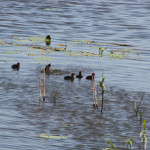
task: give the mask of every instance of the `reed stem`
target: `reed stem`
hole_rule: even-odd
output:
[[[40,77],[40,93],[39,100],[41,100],[41,74]]]
[[[136,115],[137,117],[138,110],[140,106],[144,96],[145,92],[144,91],[141,97],[141,99],[138,106],[136,110]]]
[[[103,99],[104,91],[102,86],[102,101],[101,110],[101,114],[103,110]]]
[[[93,98],[93,108],[95,108],[95,103],[94,92],[95,88],[94,90],[94,83],[93,74],[92,77],[92,86]]]
[[[42,54],[43,66],[43,76],[44,80],[43,87],[44,85],[43,94],[43,101],[45,101],[45,72],[44,61],[43,48],[42,50]]]

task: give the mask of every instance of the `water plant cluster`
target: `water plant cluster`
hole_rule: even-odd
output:
[[[45,102],[45,69],[44,60],[46,60],[44,57],[44,52],[48,50],[50,51],[57,52],[65,52],[66,55],[73,56],[77,56],[81,57],[88,56],[93,57],[95,56],[103,58],[103,56],[106,56],[112,59],[139,59],[139,52],[135,51],[133,46],[129,45],[118,44],[112,43],[110,44],[122,47],[127,47],[129,48],[125,48],[116,50],[111,50],[108,52],[106,52],[107,47],[101,47],[101,43],[97,43],[93,41],[79,41],[81,40],[68,41],[68,44],[80,45],[89,47],[93,49],[97,49],[97,51],[96,52],[92,52],[78,51],[67,50],[67,44],[60,44],[56,45],[61,47],[50,47],[51,41],[51,37],[47,36],[45,39],[46,46],[40,46],[29,44],[20,44],[16,43],[4,42],[0,41],[1,46],[2,45],[8,45],[23,46],[27,46],[31,49],[37,49],[42,50],[42,58],[39,58],[39,60],[42,60],[43,66],[43,102]],[[100,98],[101,100],[101,114],[103,111],[105,101],[104,96],[106,92],[110,93],[106,90],[106,87],[104,83],[105,82],[105,78],[102,73],[101,79],[99,82],[97,88],[94,84],[94,80],[92,77],[92,86],[93,102],[93,106],[94,110],[99,110],[99,106],[98,102]],[[141,138],[143,145],[143,150],[146,150],[147,146],[146,126],[146,120],[144,120],[143,123],[143,129],[140,134],[139,137]],[[125,145],[126,149],[132,149],[133,144],[134,140],[131,136],[127,141],[125,138],[119,137],[118,138],[122,140],[124,145]],[[138,105],[136,105],[136,94],[135,97],[135,111],[136,117],[140,113],[140,122],[142,122],[143,116],[141,112],[139,113],[139,109],[144,96],[144,92],[143,94],[140,101]],[[121,148],[117,146],[113,143],[113,142],[108,139],[110,138],[104,138],[104,141],[108,143],[110,147],[104,149],[107,150],[116,150]],[[67,137],[56,136],[52,136],[44,133],[40,135],[40,138],[47,138],[60,139],[64,139]],[[57,89],[53,96],[54,103],[56,104],[56,101],[58,93],[58,89]],[[28,39],[31,43],[34,41],[41,41],[41,39],[29,38]],[[22,43],[26,42],[28,40],[23,40],[12,37],[14,39]],[[40,77],[40,101],[42,97],[41,88],[42,88],[41,84],[41,74]],[[5,54],[16,54],[19,52],[5,52]],[[36,56],[36,55],[29,53],[28,56]],[[99,96],[99,88],[101,92],[101,96]],[[47,58],[48,61],[51,58]],[[105,45],[109,45],[108,43]]]

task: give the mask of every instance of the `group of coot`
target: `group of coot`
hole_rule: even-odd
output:
[[[45,68],[45,72],[52,73],[55,71],[51,68],[51,64],[48,64]],[[74,80],[75,74],[73,73],[72,72],[71,76],[66,76],[65,75],[64,80]],[[14,69],[19,70],[20,66],[20,65],[19,61],[17,64],[12,65],[12,69]],[[94,80],[95,73],[93,73],[85,78],[88,80],[92,80],[93,79]],[[82,72],[80,70],[78,75],[76,75],[76,78],[80,79],[83,78]]]
[[[64,80],[74,80],[75,74],[73,73],[71,73],[71,76],[66,76],[65,75]],[[45,67],[45,71],[48,72],[53,72],[55,71],[51,68],[51,64],[49,64]],[[92,77],[94,81],[94,79],[95,73],[93,73],[85,78],[88,80],[92,80]],[[83,78],[82,72],[80,70],[78,75],[76,75],[76,78],[80,79]]]
[[[64,79],[67,80],[74,80],[75,74],[73,73],[72,72],[71,76],[65,76]],[[94,81],[94,79],[95,73],[93,73],[85,78],[88,80],[92,80],[92,77]],[[76,75],[76,78],[80,79],[83,78],[81,71],[80,70],[78,75]]]

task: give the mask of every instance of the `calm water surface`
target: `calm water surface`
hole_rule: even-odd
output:
[[[139,110],[143,115],[143,120],[146,119],[146,133],[148,140],[147,150],[149,147],[149,136],[150,122],[149,124],[150,104],[149,100],[150,94],[150,86],[149,82],[150,78],[150,53],[149,49],[150,45],[149,39],[150,23],[150,2],[146,0],[125,1],[121,0],[112,1],[96,0],[90,1],[86,0],[80,1],[49,0],[43,2],[38,0],[27,1],[21,0],[6,0],[0,2],[0,86],[1,103],[0,108],[0,136],[1,140],[0,144],[0,148],[6,150],[15,149],[13,150],[26,149],[62,149],[66,150],[75,149],[96,149],[101,150],[109,147],[108,143],[103,140],[108,137],[120,150],[127,148],[121,142],[119,136],[128,140],[133,136],[133,150],[142,149],[141,139],[139,137],[140,133],[143,129],[143,125],[140,121],[139,114],[136,118],[134,110],[134,92],[137,92],[136,99],[138,104],[144,91],[145,93]],[[75,79],[73,83],[64,81],[64,75],[46,75],[46,99],[45,104],[39,101],[39,79],[43,74],[38,73],[42,68],[42,50],[32,46],[48,48],[45,44],[44,39],[47,34],[51,34],[52,40],[51,47],[59,47],[58,44],[67,44],[67,51],[64,52],[44,50],[45,64],[51,63],[53,68],[60,69],[77,74],[79,70],[82,70],[84,76],[82,80]],[[105,93],[103,115],[100,110],[94,111],[92,107],[92,86],[91,81],[86,81],[85,77],[93,72],[96,72],[95,86],[101,78],[102,72],[106,79],[105,84],[108,90],[111,94]],[[76,51],[83,55],[85,52],[99,54],[99,47],[104,48],[104,55],[102,60],[100,56],[88,56],[76,57]],[[129,51],[123,54],[119,53],[123,59],[118,59],[110,57],[110,52],[116,50]],[[65,139],[58,139],[54,138],[44,139],[38,137],[43,133],[55,136],[63,136],[68,137]],[[19,61],[21,63],[21,67],[19,71],[15,71],[11,69],[11,65]],[[54,102],[54,95],[57,90],[56,102]],[[95,41],[89,43],[86,41]],[[119,44],[129,45],[124,46]],[[101,104],[99,99],[99,106]]]

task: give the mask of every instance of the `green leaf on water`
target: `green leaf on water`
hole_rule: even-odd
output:
[[[145,150],[146,150],[147,144],[147,137],[145,135]]]
[[[144,131],[141,131],[140,136],[141,137],[142,136]]]

